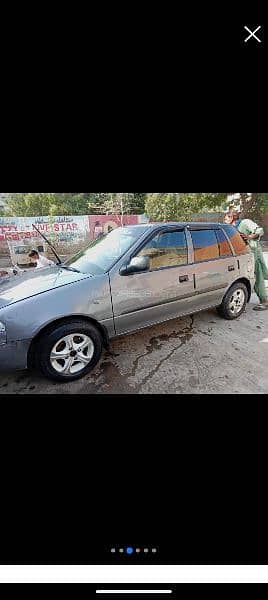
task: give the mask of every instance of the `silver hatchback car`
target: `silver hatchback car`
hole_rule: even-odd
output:
[[[116,229],[92,242],[82,251],[64,263],[37,270],[0,282],[0,369],[11,369],[37,368],[48,378],[64,382],[78,379],[94,368],[101,356],[103,346],[107,346],[110,339],[159,323],[213,307],[217,307],[219,314],[227,319],[235,319],[242,314],[251,295],[254,284],[254,259],[247,246],[233,226],[211,223],[169,223],[129,226]]]

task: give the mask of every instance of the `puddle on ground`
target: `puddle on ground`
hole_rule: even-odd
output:
[[[104,393],[111,390],[111,393],[133,394],[141,389],[142,385],[146,384],[147,379],[151,378],[164,362],[170,358],[181,346],[191,339],[194,333],[193,328],[195,318],[191,315],[189,324],[179,331],[173,331],[168,334],[161,334],[157,336],[153,336],[145,346],[145,352],[136,357],[130,371],[121,375],[120,369],[115,358],[122,356],[123,352],[114,352],[110,349],[106,349],[102,360],[98,366],[96,371],[92,373],[88,376],[88,382],[93,384],[96,388],[96,393]],[[135,378],[140,361],[144,359],[155,351],[163,347],[165,343],[172,339],[179,339],[180,343],[170,353],[157,363],[156,367],[150,373],[143,381],[135,384],[135,380],[128,385],[128,377]]]

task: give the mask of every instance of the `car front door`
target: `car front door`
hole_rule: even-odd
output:
[[[191,311],[194,300],[194,265],[189,265],[188,258],[188,247],[184,228],[166,228],[150,235],[131,257],[149,256],[149,269],[144,272],[137,272],[122,276],[118,267],[110,273],[110,282],[116,335],[128,332],[176,317]]]

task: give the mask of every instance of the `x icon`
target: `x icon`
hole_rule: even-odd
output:
[[[251,34],[243,41],[246,42],[251,38],[252,38],[256,39],[260,44],[261,42],[261,40],[255,35],[258,30],[261,29],[261,26],[259,26],[253,31],[252,31],[246,26],[244,26],[244,29],[248,31]]]

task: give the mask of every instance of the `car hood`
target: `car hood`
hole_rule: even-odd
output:
[[[12,276],[8,279],[0,280],[0,309],[14,303],[62,286],[70,284],[92,276],[88,274],[80,273],[61,268],[55,265],[56,266],[35,270],[22,275]]]

